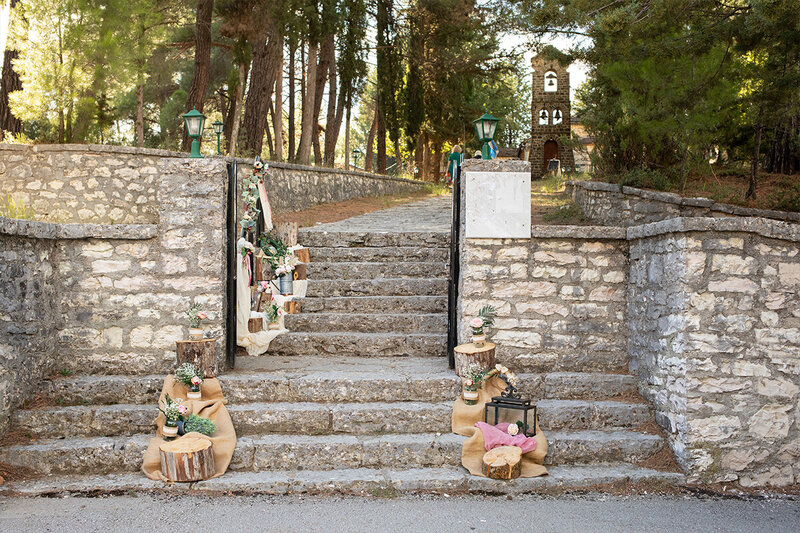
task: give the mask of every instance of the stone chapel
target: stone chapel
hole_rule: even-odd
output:
[[[533,179],[539,178],[547,172],[548,162],[552,159],[559,159],[562,169],[574,167],[574,159],[571,147],[563,145],[562,140],[571,136],[570,106],[570,82],[567,70],[568,65],[561,65],[558,61],[536,56],[532,60],[532,122],[530,151],[531,173]]]

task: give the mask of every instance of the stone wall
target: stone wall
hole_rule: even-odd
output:
[[[762,219],[672,219],[629,229],[631,266],[628,290],[628,351],[631,357],[631,370],[639,375],[643,395],[655,406],[658,423],[665,428],[678,461],[693,478],[709,482],[738,480],[744,486],[787,485],[800,481],[800,354],[800,227],[794,224]]]
[[[462,242],[461,277],[459,305],[460,342],[469,342],[468,322],[484,304],[494,305],[499,315],[488,339],[498,344],[496,357],[519,371],[570,370],[577,366],[605,371],[620,369],[628,363],[625,354],[625,283],[627,279],[627,244],[623,228],[556,226],[533,226],[531,239],[467,239]]]
[[[678,217],[727,217],[732,216],[759,217],[796,222],[800,221],[800,213],[796,213],[757,209],[718,203],[706,198],[684,198],[677,194],[639,189],[600,182],[584,181],[570,181],[566,183],[567,191],[581,208],[586,216],[596,223],[610,225],[633,226]]]
[[[225,299],[225,225],[227,177],[226,163],[220,159],[160,159],[157,186],[159,224],[124,225],[60,224],[0,219],[0,396],[2,400],[1,433],[10,411],[30,397],[40,377],[61,371],[88,374],[165,374],[175,367],[175,341],[187,337],[187,323],[183,313],[193,301],[202,303],[210,318],[205,324],[207,334],[218,338],[218,358],[224,360],[223,324]]]

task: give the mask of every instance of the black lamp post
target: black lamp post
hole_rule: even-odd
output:
[[[357,168],[357,166],[358,160],[361,154],[361,150],[357,148],[356,148],[352,150],[352,154],[354,159],[354,168],[358,169]]]
[[[218,120],[212,123],[213,130],[217,137],[217,155],[221,155],[220,139],[221,133],[222,135],[224,124]]]

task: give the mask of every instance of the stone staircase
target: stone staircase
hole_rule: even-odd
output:
[[[273,494],[296,492],[335,492],[385,495],[400,491],[448,491],[523,492],[555,487],[583,486],[622,480],[677,483],[683,476],[635,466],[664,448],[663,437],[636,430],[651,423],[649,407],[638,396],[634,376],[602,373],[606,361],[595,361],[589,353],[566,362],[538,363],[535,358],[518,370],[522,392],[538,401],[541,425],[550,443],[546,460],[551,476],[507,483],[469,476],[460,465],[462,437],[450,433],[451,402],[460,393],[460,381],[448,367],[446,355],[448,235],[433,233],[330,233],[314,230],[301,232],[301,241],[310,248],[309,289],[299,314],[285,317],[290,333],[277,339],[266,357],[238,357],[235,370],[219,376],[239,441],[228,473],[219,478],[187,485],[176,485],[175,490],[254,492]],[[53,406],[19,411],[13,417],[14,431],[32,440],[0,449],[0,461],[29,468],[44,476],[36,480],[6,485],[6,491],[35,494],[64,491],[120,491],[163,487],[138,473],[144,449],[154,432],[155,404],[164,376],[78,375],[51,379],[42,383],[41,393]]]

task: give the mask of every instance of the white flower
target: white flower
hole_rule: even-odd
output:
[[[519,427],[515,423],[513,424],[509,424],[509,425],[507,429],[507,433],[512,436],[513,436],[517,435],[519,431]]]

